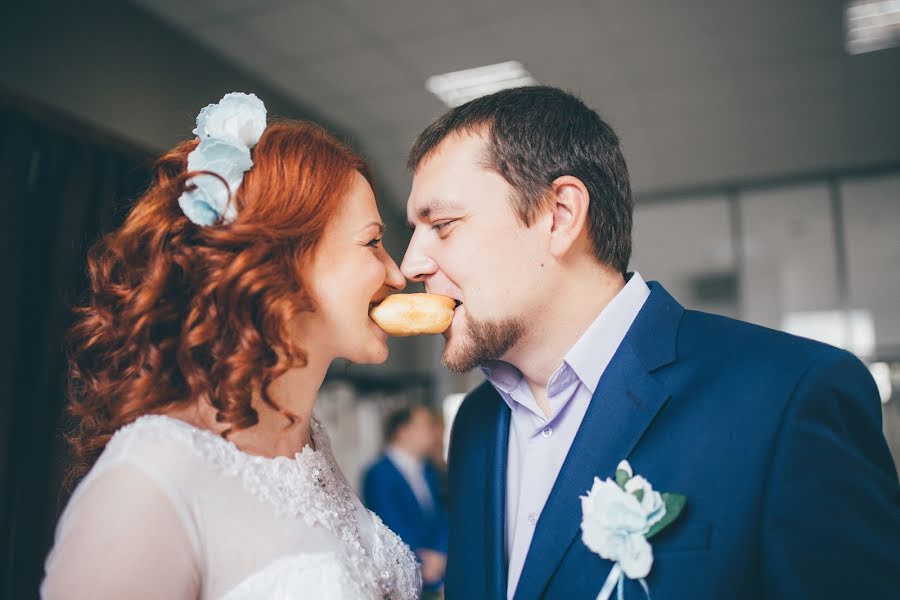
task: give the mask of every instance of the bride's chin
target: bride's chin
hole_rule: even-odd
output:
[[[369,364],[376,365],[384,363],[387,359],[389,355],[389,352],[386,344],[382,344],[380,348],[372,348],[367,354],[366,360],[360,361],[360,364]]]
[[[361,354],[366,358],[360,357],[362,360],[353,361],[362,364],[380,364],[386,361],[389,355],[389,349],[387,343],[388,335],[373,322],[369,323],[375,331],[370,332],[365,348]]]

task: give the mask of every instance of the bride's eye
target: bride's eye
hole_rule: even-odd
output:
[[[368,247],[377,248],[381,243],[383,239],[382,237],[378,237],[373,239],[366,244]]]

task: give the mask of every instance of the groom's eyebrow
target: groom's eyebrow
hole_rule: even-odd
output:
[[[427,220],[435,213],[458,210],[462,207],[459,203],[441,198],[433,198],[425,204],[417,209],[416,214],[419,220]],[[415,228],[414,224],[408,220],[407,225],[411,230]]]

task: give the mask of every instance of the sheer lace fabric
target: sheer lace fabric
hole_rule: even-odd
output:
[[[316,450],[307,447],[293,458],[267,458],[245,454],[229,441],[172,417],[145,416],[117,432],[96,464],[75,491],[57,527],[55,545],[48,558],[41,593],[43,598],[197,598],[222,600],[320,598],[350,599],[369,598],[400,600],[418,598],[421,585],[418,568],[409,549],[377,517],[363,507],[335,463],[325,430],[313,419],[312,434]]]

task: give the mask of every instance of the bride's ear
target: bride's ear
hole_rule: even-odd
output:
[[[564,175],[552,181],[549,202],[552,220],[550,234],[550,251],[553,256],[560,257],[566,254],[572,247],[585,230],[587,223],[588,208],[590,199],[589,194],[583,182],[574,176]]]

